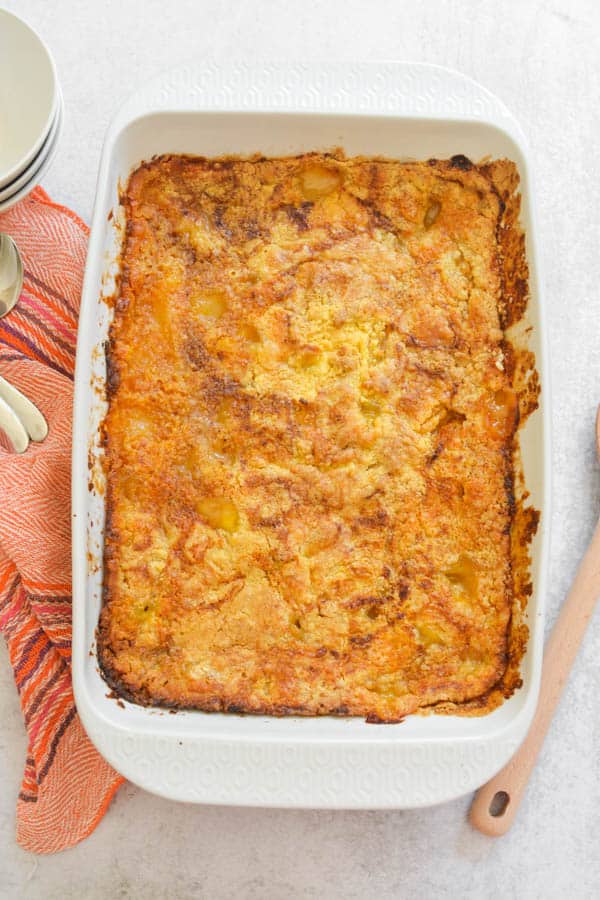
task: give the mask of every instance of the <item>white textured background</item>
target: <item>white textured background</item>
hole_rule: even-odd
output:
[[[593,447],[593,417],[600,395],[600,5],[594,0],[366,0],[219,2],[197,0],[4,0],[3,5],[25,17],[44,35],[56,57],[68,116],[59,155],[44,185],[56,200],[68,204],[89,222],[101,141],[109,116],[132,89],[163,68],[206,55],[228,58],[405,59],[438,62],[461,70],[494,91],[519,118],[531,142],[537,179],[542,251],[550,327],[553,385],[554,507],[548,620],[552,621],[573,576],[600,507],[600,478]],[[95,834],[75,849],[55,857],[36,858],[21,851],[14,842],[14,809],[25,752],[25,735],[5,648],[0,646],[0,897],[54,900],[109,898],[288,898],[503,898],[590,898],[600,896],[600,613],[592,624],[516,824],[510,834],[496,842],[473,832],[464,821],[470,798],[428,810],[407,812],[296,812],[189,807],[161,800],[128,786],[122,789]]]

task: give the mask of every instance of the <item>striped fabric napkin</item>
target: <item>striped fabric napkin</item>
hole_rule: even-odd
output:
[[[33,444],[20,456],[10,452],[5,442],[0,448],[0,630],[6,639],[28,736],[28,750],[23,781],[17,804],[17,841],[25,850],[50,854],[73,845],[93,832],[123,779],[98,754],[83,730],[75,708],[70,674],[71,628],[70,473],[72,396],[77,322],[88,229],[73,212],[52,202],[40,187],[27,198],[0,217],[0,230],[11,235],[23,253],[26,281],[17,307],[0,322],[0,372],[38,404],[49,422],[49,436],[43,444]]]

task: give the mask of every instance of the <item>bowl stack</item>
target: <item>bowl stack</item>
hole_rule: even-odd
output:
[[[39,183],[55,156],[63,123],[63,103],[54,63],[48,48],[36,33],[23,20],[0,8],[0,212],[6,210],[24,197]]]

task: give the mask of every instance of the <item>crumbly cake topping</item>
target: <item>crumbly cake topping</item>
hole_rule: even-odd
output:
[[[122,280],[108,352],[110,401],[105,425],[108,475],[105,594],[99,637],[100,661],[109,680],[121,693],[143,703],[263,713],[350,714],[390,721],[438,702],[464,703],[487,693],[506,670],[511,604],[512,445],[518,414],[502,324],[502,264],[497,235],[504,207],[487,167],[475,167],[463,158],[416,163],[312,154],[289,159],[158,158],[132,175],[124,200],[127,221]],[[514,164],[502,160],[495,168],[514,177]]]

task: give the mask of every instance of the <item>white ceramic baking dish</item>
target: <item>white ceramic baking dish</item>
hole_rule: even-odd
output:
[[[111,764],[133,782],[153,792],[182,801],[270,806],[360,808],[415,807],[444,801],[476,788],[504,765],[526,734],[536,703],[541,667],[549,508],[548,388],[532,182],[526,145],[521,130],[506,108],[490,93],[463,76],[435,66],[385,63],[338,65],[191,65],[171,72],[140,91],[118,112],[109,129],[102,154],[82,301],[77,354],[73,458],[73,677],[78,712],[93,742]],[[98,426],[104,413],[105,341],[111,313],[103,299],[113,291],[120,237],[118,191],[134,167],[156,154],[168,152],[206,155],[263,153],[270,156],[293,153],[341,146],[349,154],[375,154],[398,158],[444,158],[461,153],[473,159],[507,156],[516,162],[521,173],[522,211],[531,276],[530,339],[543,385],[542,404],[521,433],[522,457],[532,502],[543,514],[533,546],[533,593],[527,613],[531,636],[522,667],[523,687],[498,709],[485,717],[414,716],[397,725],[372,725],[355,718],[277,718],[163,711],[114,701],[99,673],[95,652],[95,632],[101,603],[103,519],[103,486],[89,487],[88,454],[98,459]]]

